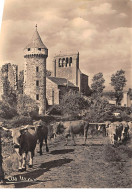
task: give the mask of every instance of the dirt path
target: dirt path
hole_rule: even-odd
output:
[[[95,136],[92,138],[88,138],[86,147],[82,145],[83,141],[83,138],[76,138],[77,146],[72,146],[71,140],[68,146],[63,146],[66,144],[62,136],[53,141],[49,143],[49,148],[50,152],[47,154],[44,147],[44,153],[41,157],[36,153],[34,160],[34,168],[30,169],[28,168],[26,172],[22,173],[12,173],[11,175],[22,181],[25,177],[26,181],[27,182],[23,182],[14,184],[16,188],[21,188],[25,187],[30,188],[76,188],[128,188],[132,187],[132,165],[131,160],[132,156],[131,143],[128,144],[128,146],[121,146],[117,148],[114,148],[107,144],[108,142],[108,138],[100,136]],[[27,180],[31,180],[31,178],[35,182],[28,182]]]

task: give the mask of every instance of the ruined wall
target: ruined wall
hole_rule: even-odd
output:
[[[1,67],[0,76],[0,96],[4,95],[3,94],[7,95],[12,92],[17,90],[18,82],[18,66],[13,64],[13,65],[9,63],[7,64],[6,64]]]
[[[0,69],[0,100],[2,100],[3,90],[3,86],[2,73]]]

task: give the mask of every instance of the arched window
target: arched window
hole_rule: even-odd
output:
[[[68,64],[68,56],[66,59],[66,68]]]
[[[63,58],[62,61],[62,67],[64,67],[66,63],[65,58]]]
[[[61,67],[61,59],[59,59],[59,67]]]
[[[72,66],[72,57],[70,57],[69,67],[70,66]]]

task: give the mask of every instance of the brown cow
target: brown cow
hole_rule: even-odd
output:
[[[31,168],[33,166],[33,162],[34,152],[37,142],[38,136],[37,138],[37,133],[34,129],[30,128],[27,126],[23,127],[22,127],[14,129],[10,129],[10,130],[12,133],[14,148],[17,154],[18,154],[19,160],[19,171],[25,171],[26,169],[26,159],[28,152],[29,154],[30,159],[29,162],[29,167]]]
[[[46,148],[47,153],[48,151],[47,140],[48,130],[47,128],[42,121],[37,121],[33,123],[35,126],[28,125],[26,126],[13,129],[9,129],[3,128],[5,130],[10,130],[12,133],[14,148],[17,154],[18,154],[19,160],[19,171],[25,171],[26,169],[26,162],[27,154],[29,153],[30,158],[29,162],[29,166],[30,168],[33,167],[33,161],[34,153],[37,142],[38,139],[40,143],[40,156],[42,153],[42,149],[43,141],[45,138]]]
[[[74,143],[74,145],[76,145],[75,143],[74,136],[77,134],[83,134],[84,136],[84,144],[86,144],[87,134],[89,126],[89,123],[85,121],[81,120],[79,121],[72,121],[60,122],[60,125],[58,122],[58,128],[57,126],[55,134],[59,134],[61,133],[59,132],[64,133],[66,140],[66,146],[68,143],[68,137],[71,136]]]
[[[40,151],[39,152],[41,156],[42,154],[43,139],[44,141],[45,139],[46,148],[46,152],[50,152],[49,151],[47,143],[48,132],[48,128],[42,120],[38,120],[40,121],[36,121],[32,124],[35,126],[35,131],[37,132],[37,136],[40,144]]]

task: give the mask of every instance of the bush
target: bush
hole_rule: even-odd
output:
[[[61,109],[60,105],[54,105],[52,106],[48,109],[47,114],[54,115],[61,115]]]
[[[6,158],[3,162],[3,168],[7,175],[9,175],[13,172],[16,172],[18,169],[18,157],[16,153],[13,153],[13,154]]]
[[[29,116],[30,117],[24,116],[17,116],[12,119],[4,122],[4,126],[6,126],[8,128],[14,128],[25,125],[32,124],[33,124],[33,121],[31,117]]]
[[[9,104],[1,101],[0,104],[0,116],[1,118],[10,119],[17,115],[17,112],[15,108],[10,106]]]
[[[31,99],[29,96],[21,94],[18,95],[17,106],[17,113],[18,111],[19,115],[30,116],[34,116],[36,115],[37,117],[39,109],[37,105],[35,100]]]

